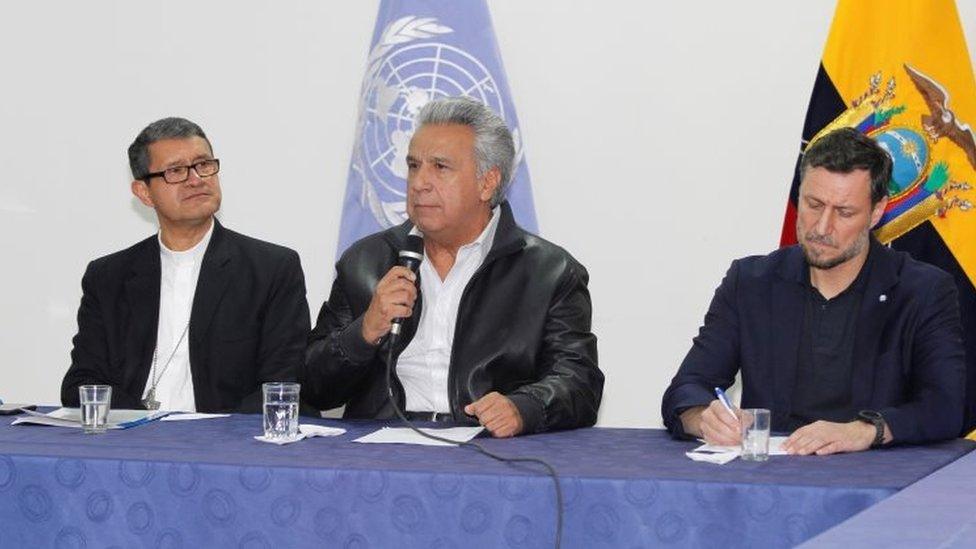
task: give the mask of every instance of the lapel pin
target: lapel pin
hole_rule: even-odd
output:
[[[887,296],[885,294],[881,294],[879,297],[879,302],[884,302],[887,300]]]

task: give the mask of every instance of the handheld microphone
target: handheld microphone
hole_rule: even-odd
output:
[[[427,430],[420,430],[406,417],[393,390],[392,376],[396,366],[396,357],[394,353],[394,344],[400,333],[403,321],[402,317],[391,320],[391,327],[387,352],[385,381],[388,400],[396,415],[405,425],[420,436],[443,443],[470,447],[491,458],[505,463],[534,463],[544,467],[553,480],[555,489],[557,514],[555,545],[557,549],[561,546],[561,535],[563,527],[563,496],[557,472],[550,464],[541,459],[529,457],[505,457],[489,451],[476,442],[468,441],[458,441],[431,433]],[[405,248],[398,253],[398,265],[407,267],[416,275],[423,259],[424,245],[422,237],[415,227],[408,236]]]
[[[418,234],[413,231],[407,236],[407,242],[405,248],[398,253],[398,265],[406,267],[416,275],[419,271],[419,267],[423,259],[424,249],[424,245],[423,238]],[[390,333],[392,337],[399,336],[403,322],[403,318],[396,318],[392,320]]]

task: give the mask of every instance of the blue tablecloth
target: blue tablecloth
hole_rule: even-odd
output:
[[[316,438],[281,447],[254,441],[261,428],[261,416],[236,415],[229,418],[190,422],[160,422],[92,437],[73,429],[8,425],[10,419],[0,419],[0,547],[370,547],[551,547],[555,521],[554,491],[550,479],[539,472],[495,462],[469,449],[357,444],[350,440],[378,428],[382,423],[302,420],[348,428],[348,434],[335,438]],[[969,452],[975,443],[960,440],[934,445],[825,457],[774,457],[766,463],[733,462],[723,466],[692,462],[683,455],[696,443],[672,441],[663,431],[640,429],[587,429],[504,440],[483,440],[486,447],[503,455],[544,457],[561,473],[565,500],[564,547],[753,546],[792,546],[833,526]]]
[[[976,547],[976,454],[968,454],[875,506],[814,538],[803,546],[812,548],[873,549],[879,547],[922,548],[937,547],[947,549]]]

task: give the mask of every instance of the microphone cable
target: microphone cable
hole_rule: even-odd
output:
[[[393,350],[399,334],[390,333],[388,341],[389,345],[386,375],[386,385],[388,398],[399,420],[416,433],[431,440],[453,444],[471,448],[492,459],[509,464],[524,463],[530,463],[542,466],[553,480],[555,489],[557,510],[556,517],[555,548],[560,549],[563,523],[563,497],[558,474],[554,467],[542,459],[529,457],[507,457],[496,454],[486,449],[475,441],[457,441],[427,433],[416,427],[405,415],[397,402],[392,389],[392,375],[394,360]]]

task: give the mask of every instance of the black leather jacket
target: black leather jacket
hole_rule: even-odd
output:
[[[598,367],[596,338],[591,332],[591,307],[586,270],[568,252],[516,226],[508,203],[503,203],[492,249],[462,293],[449,368],[448,390],[452,413],[458,423],[475,424],[475,420],[465,415],[462,408],[492,390],[510,397],[522,416],[525,433],[594,425],[605,379]],[[362,319],[378,282],[396,262],[398,251],[402,249],[411,226],[409,222],[359,240],[344,253],[337,265],[337,275],[328,301],[323,305],[309,340],[302,379],[303,393],[310,404],[325,409],[345,404],[345,418],[390,418],[395,414],[387,399],[385,379],[388,337],[378,346],[369,345],[361,336]],[[414,336],[420,316],[422,299],[418,299],[413,316],[404,321],[403,332],[393,351],[398,355]],[[402,408],[405,399],[403,389],[394,372],[393,391]]]

